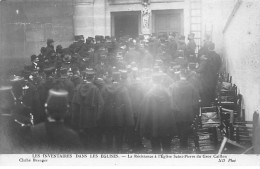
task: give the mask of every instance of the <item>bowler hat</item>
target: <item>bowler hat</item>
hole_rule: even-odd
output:
[[[37,56],[35,55],[31,55],[31,61],[33,61],[37,59]]]

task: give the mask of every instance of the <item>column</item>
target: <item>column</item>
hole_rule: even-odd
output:
[[[94,7],[94,34],[97,35],[101,35],[105,36],[106,32],[106,2],[105,0],[95,0]]]
[[[152,29],[151,20],[151,13],[150,4],[146,2],[145,2],[141,5],[143,5],[143,7],[141,11],[141,30],[142,34],[151,34],[151,27]]]
[[[90,36],[92,37],[95,35],[94,28],[94,0],[75,0],[74,9],[74,35],[84,35],[85,39],[86,38]]]

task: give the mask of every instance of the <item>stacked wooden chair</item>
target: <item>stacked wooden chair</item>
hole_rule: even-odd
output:
[[[218,144],[219,133],[219,129],[221,125],[221,121],[220,116],[219,109],[217,106],[213,105],[209,107],[204,107],[200,106],[199,111],[194,120],[193,125],[193,126],[195,145],[197,152],[204,152],[202,153],[212,152],[217,148]]]
[[[203,152],[203,149],[209,152],[213,152],[210,150],[216,150],[220,146],[221,140],[225,137],[234,140],[236,128],[234,128],[234,122],[239,121],[238,119],[241,117],[241,103],[242,97],[237,91],[237,86],[232,83],[232,77],[227,73],[223,73],[219,75],[216,91],[216,97],[215,101],[211,105],[206,107],[201,104],[198,112],[193,122],[193,131],[195,139],[195,143],[196,149]],[[210,145],[214,145],[213,147],[208,146]]]
[[[224,73],[219,75],[218,84],[216,90],[216,104],[219,109],[219,113],[221,121],[220,131],[221,131],[222,142],[219,150],[219,154],[223,153],[224,149],[228,150],[227,153],[249,153],[253,151],[252,144],[254,130],[258,123],[259,115],[256,111],[253,116],[253,121],[246,121],[244,117],[245,117],[245,111],[241,110],[242,96],[241,94],[238,94],[238,90],[236,85],[232,83],[232,77],[228,73]]]
[[[238,153],[243,154],[250,153],[254,153],[254,149],[253,142],[256,132],[255,133],[256,128],[259,128],[259,114],[258,112],[254,112],[252,121],[240,121],[234,122],[232,126],[233,128],[233,135],[234,133],[233,139],[229,138],[224,136],[218,153],[220,154],[225,153],[224,149],[229,150],[225,152],[231,153]],[[232,146],[232,147],[230,146],[231,144]]]

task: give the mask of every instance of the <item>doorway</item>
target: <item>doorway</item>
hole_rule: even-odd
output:
[[[135,38],[139,36],[140,28],[140,11],[134,11],[128,12],[128,11],[126,12],[113,12],[111,13],[112,21],[112,32],[111,34],[117,38],[117,39],[124,36],[129,36],[133,38]]]

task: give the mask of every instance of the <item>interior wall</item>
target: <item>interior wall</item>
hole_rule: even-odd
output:
[[[244,107],[246,111],[246,120],[252,120],[252,116],[255,110],[259,110],[260,106],[260,55],[260,1],[250,0],[243,0],[241,5],[232,19],[232,20],[224,35],[224,48],[225,56],[227,60],[227,68],[233,77],[233,81],[239,88],[240,92],[244,98]]]
[[[223,40],[224,36],[223,35],[223,30],[226,23],[231,13],[233,8],[237,1],[238,0],[202,0],[202,40],[204,40],[206,34],[210,34],[212,38],[212,40],[215,44],[215,50],[221,55],[223,55],[223,51],[224,47]]]

